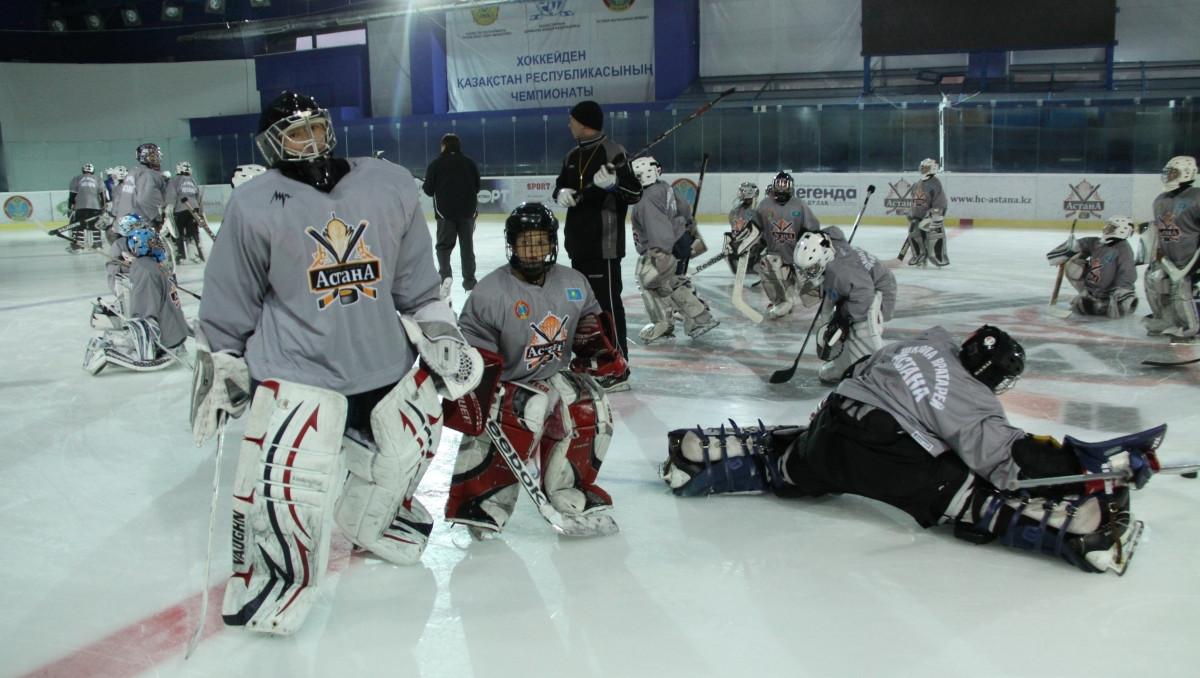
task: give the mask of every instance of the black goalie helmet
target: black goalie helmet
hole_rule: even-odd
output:
[[[771,189],[771,193],[776,202],[781,205],[785,204],[792,198],[794,190],[794,180],[790,173],[780,171],[776,176],[773,181]]]
[[[337,142],[329,110],[320,107],[313,98],[303,94],[285,91],[269,104],[261,115],[255,140],[268,168],[280,168],[286,175],[325,191],[329,191],[339,178],[335,171],[332,154]]]
[[[1004,331],[989,325],[984,325],[971,334],[962,344],[960,354],[960,361],[971,374],[998,395],[1012,388],[1023,372],[1025,364],[1025,353],[1023,348]]]
[[[540,203],[520,203],[505,221],[505,235],[509,264],[527,279],[531,280],[540,276],[550,269],[556,262],[558,249],[558,221],[552,211]],[[546,233],[545,237],[530,236],[520,237],[527,233]]]

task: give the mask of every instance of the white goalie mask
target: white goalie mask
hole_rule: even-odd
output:
[[[1195,158],[1190,156],[1177,156],[1170,159],[1163,169],[1161,177],[1167,191],[1174,191],[1182,184],[1194,182],[1197,174],[1197,164]]]
[[[176,175],[191,175],[191,166],[189,162],[184,161],[177,164],[175,169]]]
[[[743,205],[749,206],[759,197],[759,189],[757,185],[751,182],[745,182],[740,185],[734,202],[734,206]]]
[[[255,164],[238,165],[231,179],[231,186],[235,188],[255,177],[266,172],[266,168],[261,165]]]
[[[938,162],[931,158],[926,158],[920,163],[919,170],[921,174],[927,178],[932,176],[938,172],[940,168]]]
[[[793,263],[796,270],[800,275],[809,280],[815,280],[820,278],[829,263],[833,261],[835,254],[833,244],[828,235],[822,232],[805,232],[795,246]]]
[[[661,174],[661,167],[655,158],[648,156],[636,158],[630,163],[631,168],[640,183],[644,188],[652,185],[657,182]]]
[[[1124,216],[1115,216],[1108,219],[1106,224],[1102,232],[1103,241],[1107,244],[1111,244],[1128,238],[1133,235],[1135,228],[1131,219]]]

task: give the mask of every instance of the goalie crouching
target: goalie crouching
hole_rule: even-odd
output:
[[[504,222],[509,263],[480,280],[465,304],[458,321],[466,339],[483,354],[487,367],[479,388],[449,407],[446,425],[464,431],[445,511],[447,520],[468,526],[474,538],[501,532],[513,511],[520,491],[517,476],[499,446],[508,442],[523,462],[540,470],[542,489],[555,510],[566,516],[580,516],[609,509],[613,500],[595,483],[613,432],[607,394],[594,378],[625,373],[627,363],[618,349],[611,316],[601,310],[584,275],[556,263],[558,221],[549,209],[538,203],[522,203]],[[507,441],[496,441],[485,429],[490,418]]]
[[[1086,443],[1067,437],[1062,445],[1052,437],[1029,434],[1009,423],[997,395],[1011,387],[1024,369],[1024,349],[1006,333],[985,324],[959,345],[941,326],[930,329],[909,340],[887,345],[857,364],[814,413],[809,426],[692,428],[670,431],[662,478],[681,496],[771,491],[786,498],[848,493],[882,501],[907,513],[922,527],[950,524],[956,537],[977,544],[998,540],[1007,546],[1054,555],[1087,572],[1125,572],[1143,525],[1131,518],[1129,484],[1141,488],[1159,467],[1155,453],[1165,434],[1166,425],[1101,443]],[[1085,480],[1010,491],[1013,481],[1076,475],[1086,472],[1121,471],[1129,481]]]

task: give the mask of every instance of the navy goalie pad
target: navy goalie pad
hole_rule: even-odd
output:
[[[677,496],[703,496],[715,494],[735,494],[760,493],[770,489],[784,496],[791,485],[780,469],[780,459],[792,441],[806,431],[805,427],[764,426],[760,420],[758,426],[740,427],[730,419],[730,427],[678,429],[668,433],[668,459],[660,468],[660,476]]]
[[[477,349],[483,360],[482,376],[475,388],[456,399],[442,399],[442,406],[445,426],[472,436],[478,436],[483,433],[487,419],[492,409],[492,404],[498,389],[503,369],[502,357],[486,349]]]
[[[1092,474],[1110,471],[1123,471],[1128,474],[1129,482],[1139,489],[1147,483],[1152,475],[1160,470],[1161,466],[1155,452],[1163,441],[1167,428],[1166,423],[1146,430],[1109,440],[1089,443],[1081,441],[1070,436],[1064,437],[1064,447],[1077,455],[1085,469]],[[1089,487],[1089,492],[1100,489]]]

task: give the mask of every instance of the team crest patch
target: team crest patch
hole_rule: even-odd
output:
[[[568,315],[564,315],[561,319],[549,312],[540,323],[529,323],[532,332],[529,344],[526,350],[525,357],[527,368],[533,369],[556,360],[561,361],[566,347]]]
[[[530,308],[527,302],[523,300],[518,300],[513,309],[515,314],[519,319],[524,320],[528,319],[530,314]]]
[[[379,260],[371,254],[362,237],[369,225],[364,219],[353,229],[331,212],[331,218],[320,232],[310,226],[305,231],[317,244],[317,250],[313,255],[313,262],[308,271],[310,289],[314,295],[318,295],[318,309],[326,308],[337,298],[343,306],[356,303],[362,293],[373,299],[378,296],[374,285],[380,281],[380,269]]]
[[[582,301],[584,297],[581,288],[567,288],[566,293],[568,300],[573,301]]]

